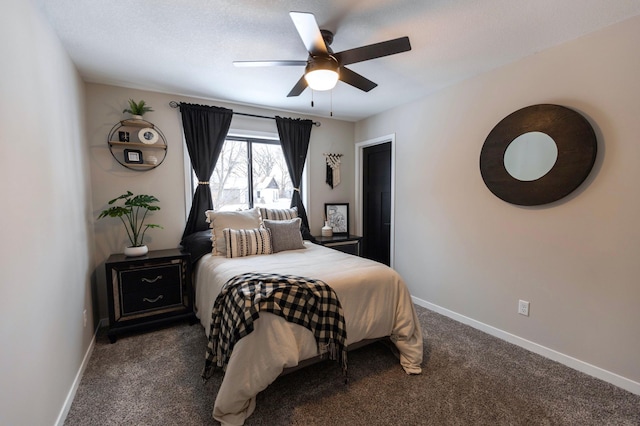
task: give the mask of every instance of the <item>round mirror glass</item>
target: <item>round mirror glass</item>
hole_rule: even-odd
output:
[[[506,170],[512,177],[521,181],[533,181],[542,177],[552,169],[556,162],[558,155],[558,150],[555,141],[547,134],[535,131],[522,134],[513,140],[508,146],[505,152],[504,159],[504,165]]]

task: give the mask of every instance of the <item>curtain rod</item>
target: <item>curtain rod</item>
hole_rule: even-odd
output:
[[[257,118],[270,119],[275,120],[275,117],[271,117],[267,116],[253,114],[238,112],[233,112],[234,115],[238,115]],[[170,101],[169,105],[173,108],[179,108],[179,103],[175,101]],[[312,121],[312,124],[317,127],[321,127],[321,123],[319,122]]]

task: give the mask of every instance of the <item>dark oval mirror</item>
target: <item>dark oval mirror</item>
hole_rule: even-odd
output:
[[[561,199],[573,191],[586,179],[594,164],[597,152],[597,143],[594,130],[587,120],[579,113],[563,106],[548,104],[541,104],[523,108],[507,116],[494,127],[485,140],[480,154],[480,169],[483,180],[491,192],[503,200],[513,204],[530,206],[545,204]],[[533,139],[540,140],[538,133],[542,133],[551,140],[541,143],[548,145],[549,157],[545,154],[526,154],[527,145],[535,146],[540,143],[528,142],[531,133]],[[528,161],[532,157],[546,157],[542,164],[552,165],[546,172],[544,167],[531,166]],[[522,136],[526,136],[522,139],[525,153],[520,153],[519,142],[514,145],[514,153],[507,154],[508,147]],[[511,170],[511,157],[524,164]],[[552,145],[557,148],[557,158],[552,162]],[[520,176],[517,168],[528,171]]]

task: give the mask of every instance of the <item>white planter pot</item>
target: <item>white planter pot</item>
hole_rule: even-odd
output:
[[[131,257],[142,256],[147,254],[148,252],[148,247],[145,245],[141,246],[133,247],[125,247],[124,252],[125,256]]]

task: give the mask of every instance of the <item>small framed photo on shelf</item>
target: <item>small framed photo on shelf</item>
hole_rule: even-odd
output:
[[[120,143],[121,142],[129,142],[130,140],[130,133],[127,131],[119,131],[118,134]]]
[[[143,160],[142,151],[138,150],[130,149],[125,149],[124,152],[124,157],[125,163],[142,164]]]
[[[332,228],[334,235],[349,235],[349,203],[325,203],[325,216],[326,220]]]

